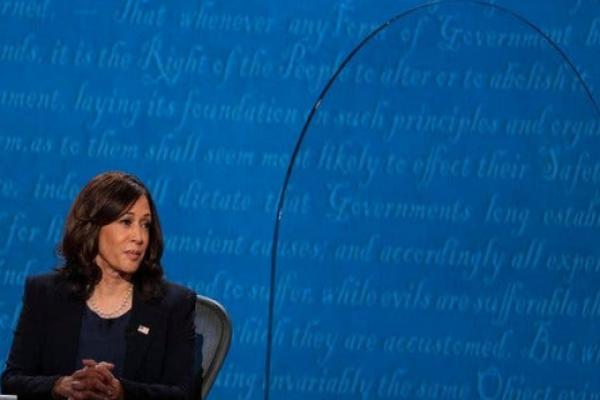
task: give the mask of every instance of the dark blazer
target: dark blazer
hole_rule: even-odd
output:
[[[64,279],[57,272],[28,278],[25,287],[23,305],[5,370],[2,375],[2,393],[17,394],[20,400],[35,399],[50,399],[52,386],[60,376],[70,375],[75,371],[78,342],[85,301],[78,299],[73,295]],[[181,286],[165,282],[165,295],[160,299],[143,301],[134,289],[132,312],[126,334],[126,354],[121,382],[126,399],[188,399],[192,388],[192,369],[194,361],[194,323],[195,293]]]

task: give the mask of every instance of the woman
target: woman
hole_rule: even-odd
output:
[[[60,251],[66,264],[55,272],[30,278],[26,281],[23,306],[2,381],[2,393],[18,394],[19,399],[188,399],[192,386],[195,296],[192,291],[165,281],[160,263],[163,247],[162,235],[155,206],[146,187],[134,176],[118,172],[108,172],[93,178],[78,195],[68,215]]]

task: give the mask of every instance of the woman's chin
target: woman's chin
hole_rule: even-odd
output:
[[[131,276],[132,275],[139,269],[139,264],[135,264],[137,265],[126,265],[120,268],[119,271],[120,274],[123,275]]]
[[[123,278],[130,278],[139,268],[139,263],[124,262],[126,263],[121,263],[116,266],[111,266],[102,269],[110,275],[116,276],[114,277],[119,276]]]

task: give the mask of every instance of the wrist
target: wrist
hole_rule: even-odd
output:
[[[65,376],[61,376],[55,381],[53,386],[51,390],[51,395],[52,399],[63,400],[61,399],[66,399],[66,395],[64,392],[62,385],[64,381],[67,377]]]
[[[116,395],[116,400],[124,400],[125,396],[124,395],[124,391],[123,387],[121,383],[118,379],[114,379],[115,383],[114,384],[117,396]]]

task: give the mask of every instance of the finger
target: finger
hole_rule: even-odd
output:
[[[74,379],[79,379],[85,377],[87,373],[87,370],[85,369],[81,369],[76,371],[71,375]]]
[[[73,395],[77,395],[82,392],[88,390],[88,388],[89,384],[88,379],[77,379],[71,384],[72,392],[73,390]]]
[[[123,389],[123,388],[120,381],[119,380],[115,378],[112,383],[113,389],[114,399],[118,399],[121,395],[122,397]],[[111,399],[113,398],[111,395]]]
[[[97,378],[90,380],[88,383],[88,388],[94,392],[106,395],[112,392],[113,388],[110,384],[112,380],[105,381],[104,379],[98,379]]]
[[[91,391],[80,391],[82,392],[77,392],[73,397],[77,400],[106,400],[107,396],[103,394]]]
[[[97,371],[91,369],[80,375],[76,377],[78,383],[74,383],[72,387],[76,390],[81,391],[91,390],[98,392],[106,393],[113,390],[111,385],[112,379],[107,379],[103,376]]]
[[[87,368],[87,367],[83,369],[77,371],[71,375],[75,378],[80,379],[78,380],[92,378],[99,379],[103,377],[102,369],[94,367],[92,368],[93,367]],[[106,371],[106,369],[103,370]]]
[[[72,375],[72,377],[78,380],[83,380],[99,376],[99,372],[94,369],[96,368],[85,367],[85,368],[75,371]]]
[[[115,367],[116,366],[112,363],[107,362],[103,361],[97,364],[97,366],[99,366],[107,368],[109,370],[113,370]]]
[[[88,398],[87,394],[85,392],[81,391],[74,391],[70,396],[69,398],[75,400],[87,400]]]
[[[108,389],[104,388],[100,385],[89,384],[85,386],[85,388],[81,387],[77,390],[73,390],[73,397],[77,398],[86,399],[97,399],[95,398],[104,399],[108,399],[112,397],[113,393],[115,393],[115,389]]]
[[[111,383],[115,378],[111,371],[107,369],[107,368],[100,365],[99,365],[94,368],[94,369],[102,378],[102,380],[106,383]]]
[[[91,359],[82,359],[82,364],[86,367],[93,367],[97,365],[98,364],[95,360]]]
[[[74,390],[78,390],[79,387],[81,387],[81,381],[75,378],[74,379],[70,384],[70,389]]]

